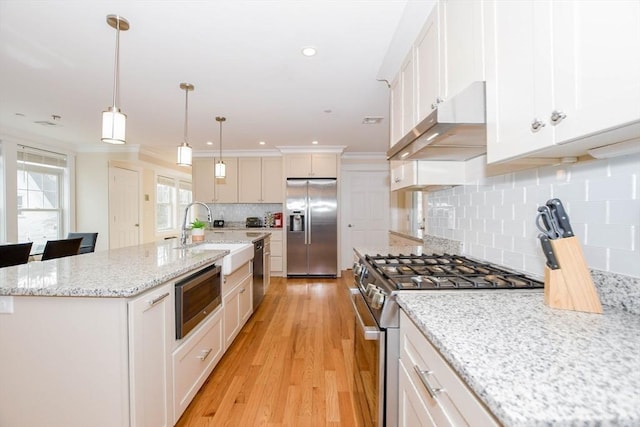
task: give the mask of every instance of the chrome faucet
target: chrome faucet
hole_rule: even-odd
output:
[[[181,230],[181,235],[180,242],[182,246],[186,245],[187,236],[187,232],[186,225],[188,213],[190,207],[197,204],[203,206],[207,209],[207,221],[210,227],[212,219],[212,215],[209,206],[202,202],[195,201],[191,203],[186,206],[183,220]]]

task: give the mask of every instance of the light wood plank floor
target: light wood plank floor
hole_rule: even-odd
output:
[[[232,426],[355,426],[363,424],[352,397],[353,316],[348,294],[348,286],[354,278],[349,270],[339,279],[299,279],[273,278],[265,299],[250,319],[180,419],[177,427]]]

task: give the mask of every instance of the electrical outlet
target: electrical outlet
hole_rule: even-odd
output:
[[[0,314],[13,314],[14,312],[13,296],[0,296]]]

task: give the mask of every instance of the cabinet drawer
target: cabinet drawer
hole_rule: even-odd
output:
[[[222,356],[223,352],[222,317],[223,311],[219,309],[205,321],[200,328],[175,350],[172,357],[173,367],[174,422],[178,420],[197,392]]]
[[[272,241],[271,244],[271,256],[282,256],[282,252],[283,246],[282,241]]]
[[[421,398],[437,425],[466,426],[476,425],[489,426],[498,426],[499,424],[457,374],[449,365],[404,312],[401,312],[400,327],[400,360],[415,387],[419,391]],[[425,382],[434,390],[435,398],[432,397]],[[420,375],[416,369],[421,370]]]
[[[283,271],[283,261],[282,257],[274,256],[272,254],[271,259],[271,272],[279,272]]]
[[[274,241],[280,241],[280,243],[283,239],[283,231],[280,229],[272,230],[274,229],[270,230],[271,234],[271,236],[270,236],[272,244],[273,244]]]
[[[231,274],[223,277],[222,286],[222,295],[225,295],[231,290],[245,278],[252,273],[251,268],[251,262],[248,262],[236,270]]]

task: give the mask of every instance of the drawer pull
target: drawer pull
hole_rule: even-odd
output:
[[[418,375],[419,378],[431,397],[435,400],[437,400],[437,394],[445,390],[441,388],[434,388],[429,382],[426,375],[431,375],[432,371],[421,370],[419,366],[415,365],[414,369]]]
[[[196,356],[196,357],[202,361],[203,361],[208,357],[212,350],[211,348],[207,350],[203,350],[200,355]]]
[[[163,300],[170,295],[170,293],[166,293],[150,301],[149,302],[149,306],[153,306],[157,304]]]
[[[247,290],[244,288],[243,288],[239,291],[239,293],[243,293]]]

